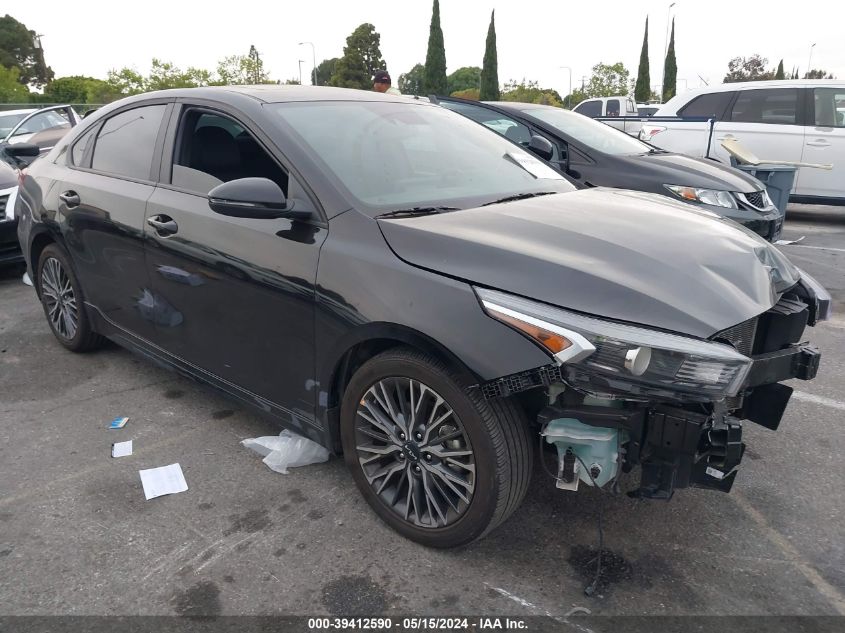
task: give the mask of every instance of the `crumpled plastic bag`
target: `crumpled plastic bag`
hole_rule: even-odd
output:
[[[242,445],[264,456],[263,462],[272,470],[284,474],[288,474],[288,468],[304,466],[316,463],[326,462],[329,457],[329,450],[311,440],[293,433],[286,429],[277,436],[267,436],[242,440]]]

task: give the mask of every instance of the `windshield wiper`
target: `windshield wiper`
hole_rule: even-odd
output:
[[[486,203],[480,206],[487,206],[495,204],[503,203],[527,199],[540,196],[554,194],[560,192],[552,191],[523,193],[510,196]]]
[[[431,207],[416,207],[408,209],[394,211],[382,214],[377,217],[382,218],[391,218],[412,217],[424,215],[436,214],[451,211],[460,210],[459,208],[447,206],[433,206]]]

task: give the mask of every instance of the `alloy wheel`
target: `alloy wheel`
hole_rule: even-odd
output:
[[[41,275],[41,292],[47,308],[48,317],[55,332],[65,339],[70,340],[75,337],[79,326],[79,310],[77,300],[70,280],[62,264],[58,259],[51,257],[44,262]]]
[[[406,521],[423,528],[441,528],[456,522],[469,507],[475,489],[476,471],[475,456],[467,434],[458,416],[441,395],[422,382],[403,377],[389,377],[378,381],[367,389],[358,405],[355,426],[355,441],[358,460],[368,483],[384,504]]]

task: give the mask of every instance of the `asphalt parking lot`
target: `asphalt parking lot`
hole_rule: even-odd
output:
[[[749,424],[745,436],[749,449],[732,494],[683,489],[669,504],[605,496],[589,488],[576,494],[559,492],[539,467],[525,503],[514,517],[483,541],[459,550],[435,552],[403,539],[382,524],[361,499],[341,459],[293,471],[287,476],[270,471],[239,440],[278,433],[272,424],[203,387],[115,347],[82,356],[68,353],[53,340],[32,288],[21,284],[21,269],[0,274],[0,615],[38,615],[421,614],[550,615],[560,617],[581,606],[593,614],[662,615],[845,615],[845,432],[845,210],[792,208],[784,237],[806,239],[782,249],[797,263],[826,285],[836,299],[835,319],[809,332],[824,353],[818,379],[794,384],[796,394],[777,433]],[[189,486],[189,491],[145,502],[137,470],[180,462]],[[598,596],[583,596],[596,544],[597,503],[604,503],[607,573]],[[109,457],[111,442],[134,439],[134,455],[116,460]],[[131,419],[122,431],[106,431],[107,422],[120,415]]]

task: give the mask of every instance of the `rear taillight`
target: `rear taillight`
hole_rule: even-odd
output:
[[[640,131],[639,136],[640,140],[645,141],[650,141],[654,136],[668,129],[664,126],[659,126],[651,125],[649,126],[643,126]]]

